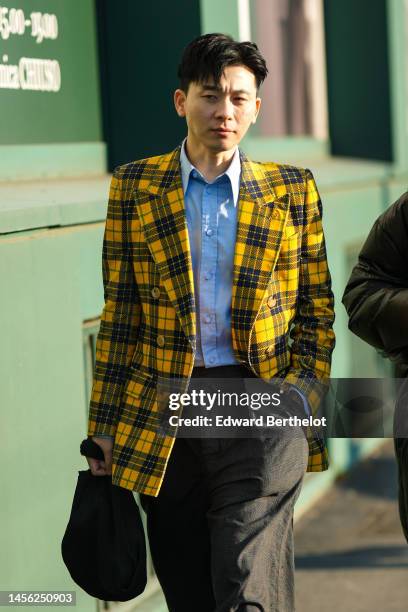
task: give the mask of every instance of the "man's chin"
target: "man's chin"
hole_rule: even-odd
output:
[[[222,152],[230,150],[236,147],[239,142],[235,136],[233,137],[220,138],[219,136],[215,135],[208,141],[208,145],[211,150],[219,152]]]

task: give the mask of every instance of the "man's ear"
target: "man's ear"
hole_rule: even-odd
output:
[[[177,114],[181,117],[185,117],[186,115],[185,109],[186,95],[184,91],[180,89],[176,89],[174,93],[174,103]]]
[[[258,116],[261,105],[261,98],[257,97],[259,98],[256,98],[256,110],[254,116],[253,120],[252,118],[252,123],[255,124]]]

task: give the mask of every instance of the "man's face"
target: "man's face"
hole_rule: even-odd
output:
[[[240,65],[226,67],[217,87],[211,79],[209,83],[190,83],[187,94],[178,88],[173,96],[178,115],[186,118],[189,140],[195,145],[201,145],[214,152],[219,152],[231,150],[240,142],[251,124],[255,122],[260,106],[261,100],[256,95],[256,82],[254,74],[244,66]]]

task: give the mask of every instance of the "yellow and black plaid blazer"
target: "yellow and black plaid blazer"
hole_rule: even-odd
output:
[[[89,417],[88,435],[114,435],[112,478],[114,484],[149,495],[158,496],[175,438],[160,429],[160,404],[157,391],[159,380],[176,378],[189,383],[194,363],[196,327],[193,274],[180,169],[180,146],[168,154],[129,163],[115,168],[111,183],[103,246],[103,272],[105,303],[96,345],[96,359]],[[285,165],[252,162],[240,151],[242,165],[234,262],[231,323],[233,348],[238,361],[247,364],[260,377],[267,380],[285,371],[285,379],[303,391],[313,409],[317,402],[316,381],[326,384],[330,375],[331,354],[334,346],[332,293],[321,220],[322,210],[318,192],[311,171]],[[327,450],[323,440],[309,439],[309,471],[322,471],[328,468]]]

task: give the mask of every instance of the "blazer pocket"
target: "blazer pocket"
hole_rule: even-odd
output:
[[[154,399],[157,385],[156,384],[156,380],[152,373],[148,370],[144,369],[139,366],[131,366],[129,369],[129,374],[127,382],[125,386],[124,393],[133,397],[143,397],[143,399]]]

